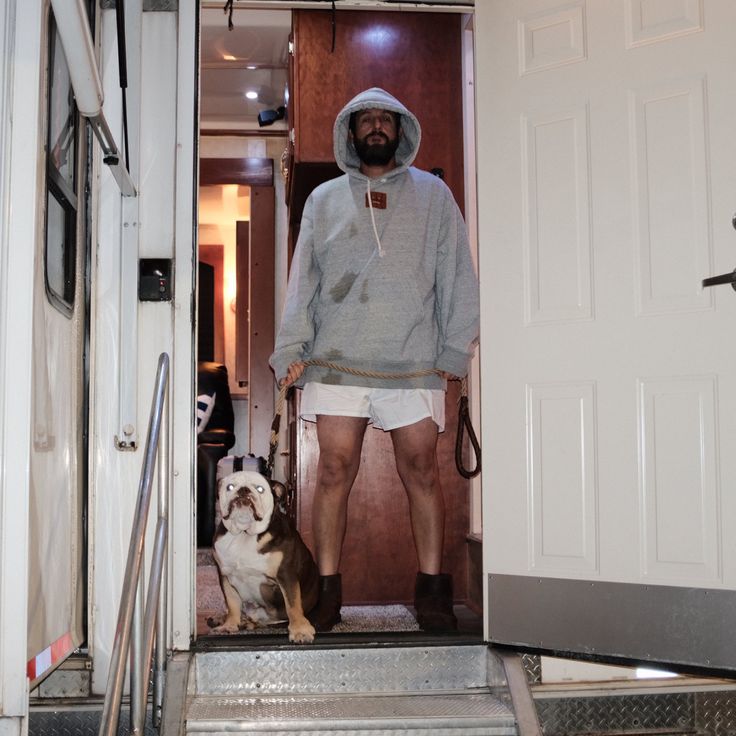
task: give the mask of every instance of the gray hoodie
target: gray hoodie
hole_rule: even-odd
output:
[[[278,380],[285,376],[289,365],[298,360],[321,359],[364,370],[387,372],[409,372],[430,367],[464,377],[478,336],[479,298],[464,221],[449,189],[438,177],[411,166],[419,147],[422,132],[416,117],[392,96],[380,88],[371,88],[354,97],[339,113],[333,131],[335,159],[345,174],[318,186],[306,201],[297,245],[293,259],[281,325],[270,362]],[[371,107],[400,113],[403,136],[396,153],[397,167],[378,178],[371,179],[360,172],[360,160],[348,135],[350,113]],[[357,376],[310,365],[297,384],[311,382],[396,388],[420,387],[443,388],[445,382],[437,375],[397,380]],[[371,207],[370,191],[386,194],[385,208]]]

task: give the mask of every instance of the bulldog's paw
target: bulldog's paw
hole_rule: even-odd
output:
[[[228,619],[221,621],[220,619],[208,618],[207,623],[211,629],[211,633],[220,634],[228,634],[237,633],[239,630],[239,624]]]
[[[240,631],[252,631],[256,629],[259,625],[254,620],[249,617],[243,617],[238,627]]]
[[[304,621],[293,624],[289,624],[289,641],[293,643],[304,644],[313,643],[315,635],[315,630],[311,623],[308,620],[304,619]]]

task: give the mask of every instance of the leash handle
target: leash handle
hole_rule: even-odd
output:
[[[275,455],[278,444],[281,417],[283,412],[283,408],[285,401],[285,397],[290,385],[284,384],[280,389],[276,404],[275,411],[271,427],[269,443],[269,452],[266,464],[266,477],[271,479],[275,459]]]
[[[481,471],[481,451],[480,446],[470,419],[467,394],[464,389],[459,402],[458,418],[458,422],[455,447],[455,457],[456,467],[460,475],[466,479],[470,479],[478,475]],[[475,466],[472,470],[465,468],[463,458],[463,436],[466,429],[471,443],[476,461]]]

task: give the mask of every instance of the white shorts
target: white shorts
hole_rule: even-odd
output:
[[[317,415],[365,417],[376,427],[386,431],[413,424],[430,416],[438,426],[438,432],[444,431],[445,415],[445,391],[440,389],[415,388],[411,389],[389,389],[327,384],[309,382],[303,387],[300,409],[300,416],[307,421],[316,421]]]

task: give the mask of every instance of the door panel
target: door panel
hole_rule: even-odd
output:
[[[249,296],[247,341],[249,348],[248,373],[249,399],[248,403],[249,453],[268,458],[270,430],[274,415],[273,376],[268,360],[274,348],[274,292],[275,192],[274,187],[251,187],[251,210],[249,250]]]
[[[727,632],[726,601],[736,603],[735,510],[731,490],[736,442],[736,345],[728,338],[736,317],[736,296],[730,288],[702,290],[701,278],[736,266],[736,235],[730,223],[735,204],[732,79],[736,52],[727,32],[736,22],[736,6],[728,1],[664,3],[641,0],[560,3],[555,0],[493,0],[476,7],[477,65],[488,72],[477,79],[479,130],[479,224],[482,332],[484,459],[484,563],[490,591],[488,634],[492,640],[613,656],[728,667],[728,659],[705,656]],[[661,628],[664,644],[654,652],[643,642],[644,621]],[[667,634],[675,636],[683,622],[691,644],[667,650]],[[529,630],[530,604],[546,612]]]
[[[33,339],[34,353],[31,368],[33,379],[29,523],[28,673],[31,688],[83,642],[86,591],[84,518],[86,375],[84,351],[87,324],[86,289],[85,167],[86,129],[79,125],[64,54],[52,19],[49,26],[49,56],[48,75],[45,222],[38,239],[34,283]]]

